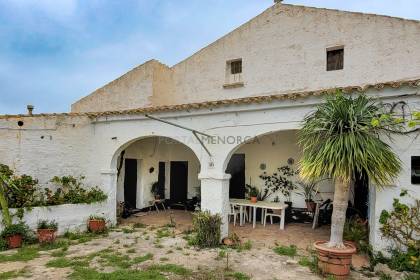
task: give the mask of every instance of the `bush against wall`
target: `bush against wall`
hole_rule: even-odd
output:
[[[39,185],[37,180],[25,174],[20,176],[14,174],[14,172],[6,165],[0,164],[0,173],[10,178],[16,188],[9,188],[5,190],[5,195],[10,208],[27,208],[41,206],[50,206],[64,204],[70,204],[102,202],[107,199],[107,195],[97,187],[91,187],[87,186],[83,183],[84,177],[65,176],[61,177],[56,176],[51,179],[51,182],[54,186],[54,190],[49,188],[43,188]]]
[[[193,220],[193,228],[194,236],[191,242],[193,245],[204,248],[205,247],[216,247],[220,245],[221,234],[220,229],[222,222],[220,215],[216,214],[214,216],[207,211],[202,212],[194,213]]]
[[[414,202],[411,204],[404,204],[398,198],[394,198],[393,207],[392,211],[383,210],[380,216],[381,232],[384,237],[393,241],[394,247],[389,250],[391,258],[387,259],[380,256],[382,262],[385,262],[393,269],[401,271],[412,271],[420,274],[420,200],[416,198],[413,198]],[[409,196],[407,191],[403,190],[400,195],[400,197]]]

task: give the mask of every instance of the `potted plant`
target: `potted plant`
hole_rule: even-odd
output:
[[[89,217],[88,224],[89,231],[96,233],[104,232],[106,228],[106,222],[104,216],[92,215]]]
[[[252,203],[256,203],[258,200],[259,191],[258,191],[257,187],[247,184],[246,185],[246,193],[247,193],[249,198]]]
[[[285,212],[290,211],[292,206],[291,197],[292,192],[296,189],[296,187],[291,178],[298,173],[289,165],[285,165],[277,168],[277,172],[270,174],[264,172],[259,176],[264,182],[264,194],[263,192],[264,199],[267,198],[277,191],[281,192],[285,200],[285,203],[289,205]]]
[[[8,247],[9,249],[20,248],[22,245],[22,241],[28,230],[28,228],[22,223],[18,223],[20,224],[12,224],[8,226],[5,227],[1,234],[3,238],[7,241]]]
[[[306,205],[308,211],[313,212],[315,211],[316,204],[313,200],[313,199],[318,193],[319,192],[317,186],[320,181],[311,180],[307,182],[303,181],[298,181],[297,183],[300,187],[302,192],[298,192],[298,194],[304,196]]]
[[[401,126],[400,122],[392,121],[392,117],[385,118],[387,123],[382,126],[373,120],[385,112],[386,107],[363,95],[351,96],[344,96],[340,91],[335,96],[327,98],[325,102],[321,103],[314,112],[304,118],[303,125],[298,134],[299,142],[303,149],[300,165],[300,176],[304,179],[311,180],[324,177],[333,178],[335,183],[330,241],[316,241],[314,246],[318,252],[318,265],[323,274],[328,274],[340,279],[345,279],[349,275],[352,256],[357,250],[353,245],[343,241],[343,233],[351,183],[355,175],[365,171],[375,186],[385,186],[391,183],[393,178],[397,176],[401,169],[401,161],[388,144],[383,141],[385,135],[390,137],[395,125]]]
[[[152,183],[151,190],[151,192],[156,200],[159,200],[160,198],[160,187],[159,182],[155,181],[157,182]]]
[[[50,243],[54,242],[56,238],[56,234],[58,227],[58,223],[53,220],[52,221],[44,220],[39,220],[37,226],[37,231],[38,239],[39,243]]]

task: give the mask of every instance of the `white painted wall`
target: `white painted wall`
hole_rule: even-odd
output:
[[[287,161],[289,158],[293,158],[295,162],[291,167],[295,170],[299,169],[298,161],[300,160],[301,150],[297,143],[297,131],[294,130],[290,131],[284,131],[263,135],[248,143],[244,144],[237,149],[235,153],[245,154],[245,178],[247,184],[251,183],[261,189],[264,187],[264,181],[258,177],[265,171],[269,174],[278,173],[277,168],[288,165]],[[297,188],[292,194],[293,207],[306,207],[304,197],[297,194],[302,191]],[[325,183],[319,184],[319,189],[322,193],[323,197],[330,197],[334,192],[332,183]],[[278,196],[281,202],[285,200],[280,191],[278,191],[267,199],[273,201]],[[291,181],[296,182],[300,179],[299,176],[295,176]],[[263,170],[260,169],[260,164],[265,164],[267,169]]]
[[[150,201],[152,201],[153,197],[150,191],[152,183],[158,181],[159,162],[166,162],[165,191],[165,197],[170,199],[170,161],[188,161],[188,198],[196,197],[196,187],[200,185],[198,178],[198,174],[200,170],[199,161],[193,152],[185,145],[168,138],[160,137],[150,137],[135,142],[126,148],[124,158],[138,159],[138,164],[137,203],[137,208],[142,208],[150,206]],[[118,182],[117,197],[118,201],[124,201],[124,170],[125,166],[123,165]],[[150,173],[149,169],[153,167],[155,172]]]
[[[89,216],[94,215],[104,216],[105,218],[112,217],[112,213],[109,212],[109,208],[107,208],[107,203],[94,203],[92,204],[67,204],[45,207],[35,207],[30,210],[26,210],[22,219],[32,230],[36,230],[38,221],[46,219],[50,221],[55,220],[58,224],[58,234],[62,235],[67,231],[87,231],[87,223]],[[15,223],[20,221],[16,216],[12,218]],[[10,209],[12,215],[16,214],[16,209]],[[0,231],[4,227],[2,223],[0,225]],[[107,223],[113,223],[110,219]]]

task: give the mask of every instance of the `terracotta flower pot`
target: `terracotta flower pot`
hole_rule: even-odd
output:
[[[256,203],[257,201],[257,197],[250,197],[250,201],[253,203]]]
[[[56,230],[54,229],[38,229],[37,231],[39,244],[40,243],[51,243],[55,241],[56,237]]]
[[[9,249],[20,248],[22,245],[22,235],[18,234],[17,234],[10,236],[6,237],[7,243],[8,243],[8,247]]]
[[[333,248],[328,248],[326,245],[328,241],[318,241],[313,244],[318,253],[318,266],[321,271],[324,275],[330,275],[334,276],[338,280],[346,280],[350,272],[350,268],[352,260],[352,255],[356,252],[356,248],[351,244],[347,242],[344,242],[346,248],[341,249]]]
[[[89,220],[88,224],[90,232],[96,232],[94,233],[103,232],[105,229],[105,221],[103,220]]]
[[[225,238],[224,238],[222,242],[223,242],[224,245],[229,246],[233,245],[233,243],[232,239],[231,239],[227,237]]]

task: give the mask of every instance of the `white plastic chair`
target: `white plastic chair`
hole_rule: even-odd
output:
[[[280,230],[281,228],[281,223],[282,215],[282,211],[285,211],[283,210],[273,210],[273,213],[269,213],[266,209],[264,217],[264,228],[266,225],[266,221],[267,217],[270,217],[270,221],[272,225],[273,223],[273,217],[278,217],[280,220]]]
[[[234,204],[230,204],[230,211],[228,217],[228,222],[230,222],[231,215],[232,217],[233,215],[234,222],[234,226],[236,226],[236,220],[238,216],[239,218],[240,213],[236,208]]]

